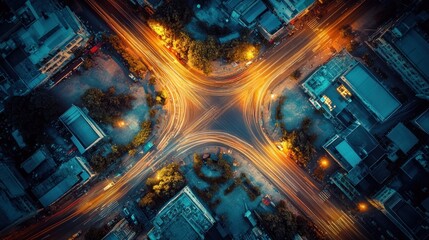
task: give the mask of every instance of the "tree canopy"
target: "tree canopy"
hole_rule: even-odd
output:
[[[146,182],[149,192],[140,200],[140,205],[146,207],[152,207],[172,197],[181,189],[185,186],[186,180],[181,172],[177,163],[171,163],[156,172],[154,177],[148,178]]]
[[[135,97],[129,94],[116,94],[115,87],[110,87],[107,91],[103,92],[103,91],[97,88],[90,88],[82,95],[81,99],[85,107],[88,108],[90,116],[99,121],[105,123],[114,125],[115,122],[119,120],[123,112],[132,109],[132,103],[135,99]]]
[[[280,201],[274,213],[267,213],[261,215],[262,220],[262,224],[267,231],[274,240],[294,239],[295,234],[299,234],[306,237],[308,239],[321,240],[325,238],[317,229],[313,223],[306,218],[298,215],[293,214],[287,207],[286,203],[284,201]]]

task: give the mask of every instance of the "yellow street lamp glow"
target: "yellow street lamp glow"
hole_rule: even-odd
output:
[[[121,128],[125,126],[125,121],[121,120],[117,122],[117,126]]]
[[[363,203],[359,203],[358,206],[359,211],[364,212],[362,211],[366,211],[368,207],[367,204]]]
[[[271,99],[274,99],[275,98],[275,94],[271,94]]]
[[[320,165],[322,168],[326,168],[329,167],[329,163],[328,159],[324,158],[323,157],[320,161]]]
[[[165,37],[166,31],[165,27],[160,24],[160,23],[153,21],[149,21],[148,23],[151,29],[158,35],[162,37]]]

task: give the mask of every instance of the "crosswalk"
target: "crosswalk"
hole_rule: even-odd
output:
[[[107,206],[103,209],[102,210],[99,214],[100,218],[104,218],[111,214],[113,210],[114,211],[119,205],[120,204],[116,201],[112,203]]]
[[[319,193],[319,197],[325,202],[326,201],[330,198],[331,195],[329,191],[325,189],[326,190],[324,190]]]
[[[310,21],[306,23],[308,27],[309,27],[314,30],[315,29],[317,28],[319,24],[316,19],[311,19]]]
[[[340,217],[334,221],[327,221],[327,226],[333,234],[337,235],[344,231],[350,230],[355,224],[356,220],[351,216],[342,211],[341,210],[342,213]]]

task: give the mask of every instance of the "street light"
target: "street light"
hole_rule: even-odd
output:
[[[117,126],[121,128],[125,126],[125,121],[124,120],[120,120],[117,122]]]
[[[363,212],[367,210],[368,208],[367,204],[365,203],[359,203],[358,206],[359,211]]]
[[[329,160],[325,158],[322,158],[319,163],[322,168],[327,169],[325,168],[329,167]]]

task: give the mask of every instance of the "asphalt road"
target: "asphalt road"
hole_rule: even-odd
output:
[[[274,185],[290,199],[301,212],[312,219],[320,229],[333,239],[364,239],[371,238],[370,232],[341,206],[330,201],[324,201],[319,195],[322,189],[309,175],[279,150],[263,130],[261,123],[264,102],[270,89],[275,86],[299,66],[322,49],[330,47],[331,37],[338,35],[341,26],[357,21],[371,21],[371,19],[360,19],[361,14],[373,6],[370,0],[359,4],[354,1],[333,3],[328,15],[321,20],[316,29],[305,28],[267,52],[263,58],[249,66],[247,70],[238,74],[222,78],[208,77],[179,63],[158,38],[133,12],[124,2],[112,0],[104,1],[88,0],[88,4],[106,23],[116,34],[126,41],[130,49],[146,63],[160,79],[160,84],[168,91],[170,100],[166,107],[169,114],[167,121],[156,142],[156,149],[145,155],[137,162],[107,191],[102,190],[110,180],[97,183],[84,195],[69,204],[56,213],[35,224],[19,230],[14,228],[5,239],[61,239],[102,220],[103,211],[112,206],[121,206],[133,196],[147,177],[157,168],[174,158],[180,158],[203,146],[224,145],[239,152],[255,164],[262,173],[269,178]]]

